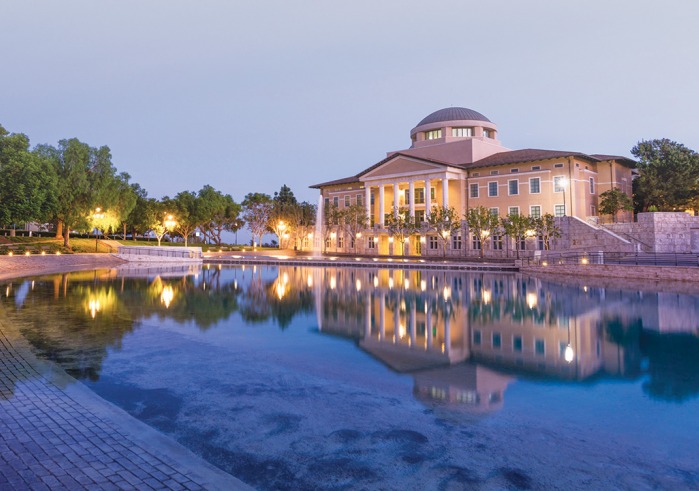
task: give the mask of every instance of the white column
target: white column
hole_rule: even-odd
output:
[[[370,186],[366,185],[365,186],[365,207],[369,226],[371,223],[371,215],[372,211],[371,204],[371,190]]]
[[[415,216],[415,196],[414,198],[415,190],[414,181],[410,179],[409,184],[409,204],[410,216],[414,218]]]
[[[448,313],[445,317],[445,326],[444,335],[445,351],[448,356],[451,351],[451,336],[450,321],[450,317]]]
[[[394,316],[394,332],[393,340],[394,344],[399,342],[400,337],[399,339],[400,321],[400,315],[398,306],[397,305],[393,312]]]
[[[384,207],[385,194],[384,185],[379,183],[379,223],[383,229],[384,224],[385,206]]]
[[[431,192],[430,181],[428,177],[426,180],[425,178],[425,214],[426,218],[430,216],[431,206]]]
[[[398,215],[399,203],[399,186],[397,182],[396,181],[393,185],[394,197],[394,217],[396,217],[396,219]]]
[[[379,338],[382,342],[385,338],[385,293],[381,293],[380,298],[380,302],[379,331]]]
[[[370,339],[371,337],[372,300],[371,294],[367,293],[365,297],[366,306],[365,309],[365,339]]]
[[[442,198],[443,203],[442,204],[443,208],[447,209],[449,205],[448,192],[448,179],[446,178],[442,178]]]

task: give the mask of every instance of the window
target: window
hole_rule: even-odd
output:
[[[416,188],[415,191],[415,204],[424,204],[425,202],[425,192],[424,188]]]
[[[374,205],[375,201],[375,195],[374,193],[370,193],[370,205]]]
[[[479,345],[481,344],[482,334],[480,330],[474,330],[473,335],[473,344],[475,345]]]
[[[590,194],[595,194],[595,183],[594,178],[591,177],[589,178]]]
[[[537,238],[537,249],[540,250],[544,250],[545,248],[544,237],[541,235],[540,234]]]
[[[508,208],[508,214],[511,215],[519,215],[519,207],[517,206],[513,206]]]
[[[539,166],[532,166],[531,170],[533,171],[537,171],[541,169],[541,167]]]
[[[330,205],[330,200],[329,198],[325,198],[324,202],[325,210],[328,210]]]
[[[590,209],[591,213],[591,216],[596,216],[596,209],[595,205],[591,205]]]
[[[503,239],[501,235],[493,235],[492,238],[492,246],[493,250],[503,250]]]
[[[480,175],[480,173],[478,172],[474,172],[472,175],[472,177],[479,177]]]
[[[498,175],[499,173],[499,171],[498,170],[494,170],[490,172],[490,175]]]
[[[404,202],[407,206],[410,202],[410,193],[409,189],[405,189],[404,192]]]
[[[477,183],[474,183],[470,184],[470,197],[473,198],[478,198],[479,196],[479,187]]]
[[[495,207],[491,208],[489,210],[491,214],[492,215],[497,217],[498,215],[499,217],[499,208]]]
[[[436,236],[429,236],[428,239],[428,245],[430,250],[437,250],[438,248],[438,240]]]
[[[438,130],[433,130],[425,132],[425,139],[427,140],[431,140],[438,139],[442,137],[442,130],[440,129],[436,129]]]
[[[498,195],[498,183],[496,182],[489,182],[488,185],[488,196],[491,197],[497,197]]]
[[[534,205],[530,206],[530,217],[533,218],[540,218],[541,216],[541,206],[539,205]]]
[[[555,205],[554,208],[554,216],[556,217],[560,217],[565,216],[565,206],[563,205]]]
[[[361,194],[357,194],[356,197],[356,205],[361,206],[362,206],[363,202],[362,196]]]
[[[430,196],[431,200],[435,200],[436,192],[435,188],[433,187],[431,187],[430,190]]]
[[[544,355],[545,353],[545,341],[546,340],[537,338],[536,340],[535,338],[535,353],[538,355]]]
[[[472,240],[472,250],[480,250],[481,248],[481,243],[480,239],[477,235],[473,235]]]
[[[333,198],[333,204],[335,207],[339,207],[339,199],[337,196]]]
[[[355,240],[352,236],[352,238],[350,238],[350,247],[351,249],[355,249]]]
[[[513,173],[518,173],[519,171],[519,169],[517,168],[514,168],[510,169],[510,172]]]
[[[452,128],[452,137],[469,137],[473,136],[473,129],[469,127],[459,127],[457,128]]]
[[[530,194],[538,194],[541,192],[540,185],[540,178],[530,178],[529,181],[529,190]]]
[[[347,208],[351,206],[351,199],[349,195],[345,195],[344,200],[344,206]]]
[[[342,236],[338,236],[337,241],[337,247],[339,248],[343,248],[344,246],[344,237]]]
[[[513,350],[516,352],[522,352],[522,345],[523,347],[522,341],[522,337],[520,336],[514,336],[513,339]]]
[[[461,250],[462,248],[462,238],[460,234],[456,235],[452,235],[452,249],[455,250]]]
[[[509,180],[508,183],[508,191],[509,195],[518,195],[518,183],[519,181],[515,179],[516,180]]]
[[[367,247],[370,249],[375,249],[376,247],[375,237],[373,236],[369,236],[367,242]]]
[[[492,344],[493,348],[500,348],[501,346],[501,334],[499,333],[494,332],[492,335]]]
[[[325,248],[328,249],[331,247],[331,242],[330,238],[327,238],[325,241]]]
[[[492,131],[489,129],[485,129],[484,127],[483,132],[483,136],[487,138],[492,138]]]
[[[556,163],[555,165],[554,163],[554,168],[563,168],[563,164],[561,163]]]
[[[564,184],[565,182],[565,176],[554,176],[554,192],[564,192],[565,188]]]
[[[423,210],[416,210],[415,213],[415,219],[417,223],[421,223],[425,221],[425,211]]]

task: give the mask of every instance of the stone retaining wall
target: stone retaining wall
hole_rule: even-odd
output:
[[[519,272],[550,274],[575,277],[581,276],[596,277],[632,278],[659,281],[665,280],[699,282],[699,267],[646,266],[625,266],[598,264],[576,265],[562,264],[564,265],[533,266],[522,266]]]
[[[117,256],[122,259],[131,262],[203,262],[203,255],[201,247],[183,247],[153,246],[119,246]]]

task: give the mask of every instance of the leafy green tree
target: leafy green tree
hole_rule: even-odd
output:
[[[176,223],[175,227],[175,231],[183,237],[186,248],[188,245],[188,239],[204,221],[203,214],[198,195],[190,191],[184,191],[177,194],[174,199],[166,197],[162,200],[165,206],[165,213],[173,215]]]
[[[392,238],[401,245],[401,255],[405,254],[405,243],[409,238],[420,230],[420,225],[416,222],[415,217],[410,216],[409,210],[404,207],[400,207],[397,211],[394,209],[392,213],[385,218],[385,227]]]
[[[447,245],[451,236],[460,230],[461,224],[457,211],[452,207],[446,208],[440,205],[433,208],[426,220],[427,228],[436,233],[438,240],[442,246],[443,256],[446,257]]]
[[[465,216],[470,232],[477,238],[480,244],[480,257],[483,259],[486,240],[490,235],[494,235],[499,231],[500,223],[498,216],[494,214],[487,208],[483,206],[468,209]]]
[[[369,223],[369,218],[366,211],[366,206],[359,204],[355,204],[343,210],[343,219],[344,231],[351,240],[351,244],[354,244],[353,248],[356,250],[357,241],[361,236],[362,231],[366,229]]]
[[[558,238],[561,236],[561,230],[555,223],[553,215],[547,213],[540,217],[533,219],[534,227],[537,234],[542,238],[545,250],[550,250],[550,245],[551,239]]]
[[[279,192],[275,192],[272,201],[272,205],[269,216],[268,229],[278,236],[278,240],[279,248],[283,248],[288,247],[289,238],[294,231],[294,216],[298,210],[298,202],[290,188],[283,184]]]
[[[666,139],[657,139],[646,141],[642,141],[632,148],[631,152],[638,160],[638,176],[633,182],[634,199],[635,211],[640,212],[648,211],[649,207],[654,206],[661,211],[683,210],[695,203],[699,194],[699,154],[679,143]]]
[[[241,206],[233,200],[231,196],[216,190],[211,185],[206,185],[198,193],[199,204],[201,217],[203,221],[200,228],[205,237],[220,246],[222,243],[222,235],[223,231],[235,231],[237,226],[241,210]]]
[[[295,206],[292,213],[289,218],[290,225],[293,231],[295,238],[295,243],[298,243],[301,249],[303,249],[304,239],[309,238],[309,248],[313,248],[313,234],[315,230],[316,216],[316,205],[304,201]]]
[[[634,208],[632,200],[629,196],[618,188],[614,188],[600,194],[599,211],[601,214],[610,215],[615,223],[617,219],[617,213],[621,211],[632,211]]]
[[[515,242],[516,256],[519,260],[520,242],[528,236],[533,235],[534,229],[534,224],[531,217],[514,213],[509,214],[501,220],[501,225],[507,236],[512,238]]]
[[[148,199],[147,191],[138,184],[134,182],[131,186],[131,190],[135,198],[135,203],[133,208],[124,221],[125,225],[130,229],[133,240],[136,240],[137,233],[143,235],[149,230],[151,225],[150,216],[150,209],[156,200],[152,199]]]
[[[326,252],[328,240],[335,234],[339,232],[340,228],[344,222],[344,213],[339,207],[332,203],[328,206],[324,207],[323,214],[324,212],[322,232],[323,230],[323,251]]]
[[[245,197],[242,203],[243,209],[243,217],[253,237],[253,241],[257,238],[257,244],[261,245],[263,236],[268,230],[268,225],[273,205],[272,199],[269,195],[262,193],[248,193]]]
[[[49,219],[56,205],[56,175],[50,163],[38,154],[29,150],[29,140],[24,134],[9,134],[0,124],[0,224],[9,225],[34,221],[42,222]]]

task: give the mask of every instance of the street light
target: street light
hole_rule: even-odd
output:
[[[104,214],[101,209],[100,207],[96,207],[94,215],[93,213],[93,218],[95,221],[100,220],[104,218]],[[99,230],[100,230],[96,222],[95,225],[95,252],[99,251],[98,250],[98,242]]]

